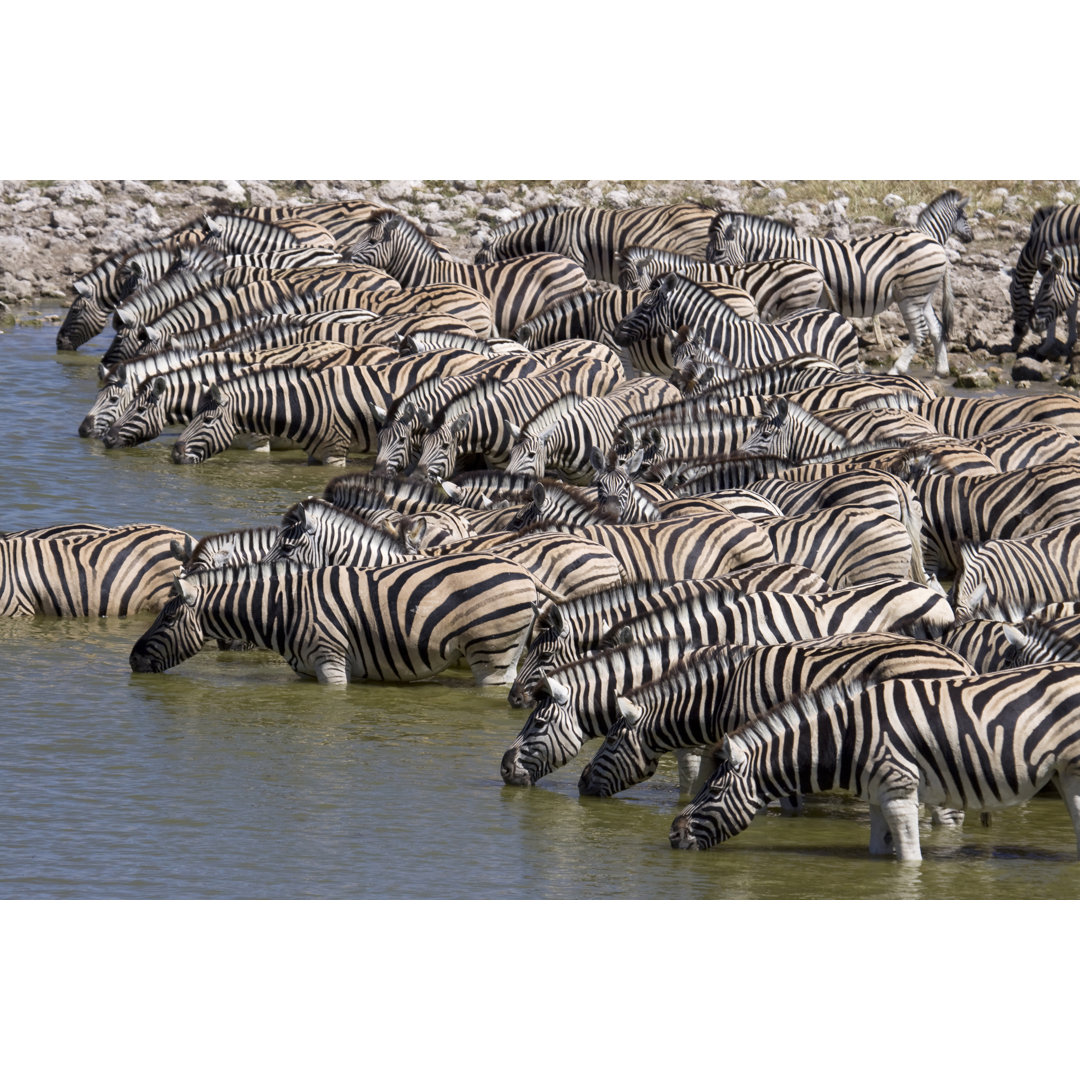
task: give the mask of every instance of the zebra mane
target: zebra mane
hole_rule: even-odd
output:
[[[670,272],[665,275],[659,288],[670,294],[677,294],[681,298],[690,294],[700,296],[708,302],[709,310],[727,320],[743,322],[744,318],[719,295],[708,287],[708,283],[698,282],[676,272]]]
[[[441,261],[445,260],[446,253],[445,249],[434,243],[418,226],[398,212],[394,211],[387,211],[377,215],[373,222],[375,226],[398,231],[408,237],[408,242],[418,248],[423,255],[432,257]]]
[[[586,399],[575,392],[570,391],[557,399],[542,406],[527,417],[520,427],[523,434],[534,434],[539,435],[555,425],[563,416],[577,409]]]
[[[830,425],[818,415],[808,411],[798,404],[787,399],[772,399],[786,401],[786,423],[799,425],[814,435],[824,440],[837,449],[845,448],[850,445],[846,436],[835,428]],[[771,418],[767,411],[761,418],[762,423],[767,423]]]
[[[817,686],[795,695],[764,712],[750,718],[729,734],[728,738],[745,749],[768,742],[771,736],[781,735],[815,719],[839,705],[859,696],[874,684],[870,680],[860,677],[848,679],[841,674]]]
[[[693,687],[704,680],[727,676],[745,659],[755,651],[754,645],[724,642],[705,646],[688,645],[688,653],[665,673],[650,681],[635,687],[624,695],[635,704],[645,707],[659,705],[684,689]]]
[[[579,619],[604,615],[615,606],[654,595],[670,586],[672,582],[652,580],[654,581],[638,581],[607,587],[558,603],[551,605],[540,612],[539,620],[544,620],[552,609],[556,609],[564,624]]]
[[[737,228],[752,231],[768,231],[778,235],[797,236],[797,230],[791,225],[776,218],[738,211],[720,211],[714,219],[710,227],[710,232],[721,228],[725,229],[733,224]]]
[[[557,214],[567,212],[568,208],[561,207],[557,204],[547,204],[547,205],[533,209],[498,226],[491,232],[491,240],[501,237],[538,223],[546,221]]]
[[[539,482],[554,483],[556,481],[543,481],[535,475],[526,473],[508,473],[501,469],[487,469],[463,472],[455,475],[451,482],[443,481],[441,485],[452,502],[468,505],[475,501],[469,497],[478,494],[490,499],[495,500],[509,497],[513,501],[523,502],[531,500],[534,486]]]
[[[471,384],[442,405],[427,427],[429,431],[434,431],[481,404],[496,393],[504,384],[503,380],[490,375],[481,375]]]
[[[664,641],[634,642],[620,643],[591,651],[587,654],[562,663],[548,670],[546,674],[558,681],[560,675],[574,675],[580,672],[610,666],[612,659],[624,657],[629,658],[631,664],[648,656],[650,652],[658,652],[674,643],[682,649],[687,643],[680,639],[672,638]]]

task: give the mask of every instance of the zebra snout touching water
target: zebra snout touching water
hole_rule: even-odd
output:
[[[1050,782],[1063,797],[1080,844],[1080,664],[1053,662],[984,675],[922,679],[893,679],[868,688],[857,682],[844,686],[834,684],[795,698],[748,722],[722,741],[717,767],[698,797],[673,823],[669,837],[674,848],[707,849],[744,831],[769,800],[797,793],[847,792],[870,804],[870,854],[895,854],[901,860],[921,860],[918,806],[989,810],[1025,803]]]

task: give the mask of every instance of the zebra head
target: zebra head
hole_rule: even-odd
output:
[[[543,478],[547,460],[547,443],[551,430],[538,434],[524,431],[511,423],[510,428],[514,438],[505,472],[512,475],[532,475],[538,478]]]
[[[740,454],[757,457],[776,457],[781,459],[786,458],[790,442],[789,405],[787,398],[777,397],[768,404],[756,424],[752,432],[739,449]]]
[[[734,221],[730,220],[730,216],[722,214],[715,219],[710,228],[705,257],[707,262],[738,266],[747,262],[747,238]]]
[[[615,325],[611,332],[611,338],[618,347],[627,346],[650,337],[658,336],[668,330],[671,319],[673,292],[677,283],[677,275],[667,274],[656,282],[642,301],[624,318]]]
[[[920,231],[927,232],[943,245],[950,235],[955,235],[964,243],[973,241],[972,228],[964,210],[970,199],[955,189],[949,189],[936,198],[919,213],[916,226]]]
[[[545,672],[572,658],[570,628],[556,605],[544,610],[537,610],[534,622],[534,638],[519,662],[516,676],[508,695],[508,703],[515,708],[521,708],[535,703],[537,691]]]
[[[461,442],[461,437],[469,422],[468,414],[460,414],[451,421],[443,423],[423,436],[421,440],[420,453],[414,470],[417,477],[433,483],[450,478],[455,469]]]
[[[120,364],[110,371],[103,364],[100,370],[103,382],[90,409],[79,426],[78,433],[81,437],[94,437],[101,438],[109,427],[118,417],[132,399],[134,392],[125,364]]]
[[[167,386],[166,380],[159,376],[145,381],[128,405],[102,435],[103,444],[109,449],[136,445],[156,438],[166,425],[165,393]]]
[[[109,313],[96,300],[92,295],[77,294],[69,309],[57,334],[56,346],[58,351],[73,351],[105,329],[108,324]]]
[[[419,429],[421,422],[414,407],[407,402],[401,409],[397,410],[391,419],[384,413],[380,420],[381,425],[377,435],[377,451],[375,461],[371,471],[373,475],[387,477],[393,476],[407,468],[412,451],[414,435]]]
[[[584,769],[579,780],[579,794],[588,796],[609,797],[653,776],[659,764],[660,756],[646,746],[641,737],[641,723],[646,711],[628,698],[619,696],[617,702],[619,716],[609,730],[604,742]]]
[[[193,464],[201,462],[227,448],[238,431],[231,400],[216,383],[206,389],[195,416],[177,439],[172,450],[172,460],[178,464]]]
[[[638,448],[629,457],[622,460],[613,452],[606,456],[594,445],[590,451],[590,464],[595,472],[595,484],[597,495],[597,507],[600,514],[616,522],[622,521],[634,497],[634,483],[632,478],[641,469],[644,456],[644,448]]]
[[[541,680],[535,706],[518,737],[503,756],[500,771],[505,784],[513,786],[530,786],[577,754],[585,738],[569,688],[545,675]]]
[[[767,802],[760,795],[750,775],[748,755],[735,738],[726,735],[713,757],[715,769],[701,792],[673,822],[669,836],[672,847],[687,850],[703,850],[729,839],[748,828],[757,812]]]
[[[1041,334],[1055,323],[1058,317],[1076,302],[1078,291],[1077,281],[1069,274],[1066,260],[1058,250],[1048,250],[1042,257],[1039,264],[1041,280],[1032,305],[1030,327]]]
[[[137,640],[130,653],[129,662],[133,671],[139,673],[160,673],[192,657],[203,647],[204,635],[201,620],[201,589],[189,578],[182,579],[178,577],[174,583],[172,597],[165,603],[151,627]]]

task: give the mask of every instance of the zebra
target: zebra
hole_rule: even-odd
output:
[[[589,279],[618,284],[620,270],[618,253],[631,246],[660,247],[698,257],[703,255],[714,210],[701,204],[685,203],[616,210],[593,208],[562,208],[552,205],[532,210],[498,227],[483,244],[475,260],[479,264],[540,251],[556,252],[579,261]]]
[[[201,224],[204,246],[225,253],[254,253],[298,247],[336,247],[337,243],[332,234],[316,222],[299,217],[282,217],[275,220],[262,220],[252,215],[240,213],[228,213],[215,216],[204,215]]]
[[[517,676],[508,695],[510,705],[516,708],[531,703],[541,672],[573,660],[590,649],[598,648],[612,625],[620,620],[689,598],[724,589],[738,593],[759,590],[803,592],[828,591],[828,583],[804,566],[762,564],[748,567],[713,579],[685,579],[678,581],[643,581],[595,591],[571,602],[549,605],[538,611],[530,642],[520,661]]]
[[[605,644],[624,639],[646,641],[673,633],[703,645],[722,641],[764,644],[773,644],[848,633],[874,631],[902,633],[912,637],[936,638],[954,624],[954,611],[945,596],[925,585],[898,578],[880,578],[851,587],[819,593],[785,593],[760,590],[741,594],[720,592],[679,602],[612,624],[603,640]]]
[[[375,469],[385,476],[404,471],[411,461],[415,464],[426,423],[433,423],[432,416],[447,418],[446,409],[464,410],[472,392],[494,391],[505,382],[540,374],[546,370],[541,360],[529,353],[488,355],[479,354],[476,368],[463,375],[447,379],[438,374],[415,384],[406,394],[396,397],[389,411],[376,413],[379,424]]]
[[[170,424],[188,423],[193,419],[207,386],[275,365],[317,369],[333,364],[356,365],[390,361],[397,354],[381,346],[367,346],[355,351],[328,342],[249,354],[222,353],[208,354],[204,360],[144,380],[127,406],[102,434],[102,441],[107,449],[137,445],[155,438]]]
[[[115,337],[103,357],[106,363],[133,357],[143,351],[151,351],[176,336],[207,328],[241,314],[305,311],[305,304],[317,298],[349,291],[375,292],[381,290],[398,292],[397,284],[379,271],[358,267],[336,266],[294,270],[272,270],[261,268],[243,268],[228,272],[223,281],[214,283],[165,311],[151,322],[127,326],[121,323]]]
[[[981,543],[963,543],[959,545],[959,565],[950,595],[959,622],[975,618],[993,618],[1006,621],[1017,621],[1054,603],[1080,601],[1080,519],[1073,518],[1051,528],[1014,537],[989,539]]]
[[[1053,463],[990,476],[962,476],[934,475],[913,477],[910,483],[924,510],[924,540],[928,550],[944,571],[959,569],[961,547],[965,544],[978,544],[991,539],[1005,539],[1028,535],[1066,524],[1080,514],[1080,465]]]
[[[1041,278],[1033,303],[1030,326],[1038,332],[1045,332],[1044,340],[1037,350],[1040,355],[1050,355],[1056,346],[1056,321],[1063,312],[1067,312],[1066,322],[1067,340],[1065,347],[1066,356],[1071,353],[1077,339],[1078,300],[1080,300],[1080,244],[1075,243],[1046,250],[1039,263]]]
[[[706,343],[719,350],[734,368],[743,369],[772,363],[809,352],[817,354],[842,366],[852,366],[858,359],[858,336],[847,319],[830,311],[814,311],[766,324],[739,317],[703,285],[670,273],[660,280],[641,303],[612,330],[612,337],[617,346],[629,346],[642,341],[657,339],[667,345],[667,333],[685,324],[702,334]],[[670,348],[665,348],[666,364],[649,360],[646,369],[654,374],[671,375]]]
[[[1062,795],[1080,841],[1080,665],[1060,663],[1029,666],[987,675],[891,679],[866,688],[860,681],[828,685],[790,700],[753,719],[723,739],[718,766],[699,795],[673,822],[669,837],[673,847],[703,850],[744,830],[769,799],[801,792],[849,792],[870,805],[870,854],[895,854],[901,860],[921,860],[917,806],[990,809],[1024,803],[1050,782]],[[992,702],[992,716],[986,717],[986,703]]]
[[[456,468],[458,455],[464,452],[482,454],[488,465],[504,466],[508,460],[514,439],[511,423],[515,426],[542,406],[563,398],[571,406],[573,401],[565,396],[572,393],[577,398],[605,395],[622,382],[622,365],[613,351],[598,343],[586,342],[582,350],[569,352],[565,359],[534,375],[509,381],[493,388],[478,384],[463,403],[465,410],[453,403],[448,404],[429,426],[428,432],[421,440],[421,447],[415,470],[422,477],[450,478]]]
[[[812,413],[790,398],[778,397],[768,402],[753,431],[739,448],[742,455],[776,457],[797,465],[824,454],[849,448],[888,441],[908,441],[935,434],[937,430],[930,421],[905,409],[871,408],[856,407],[824,410]]]
[[[125,252],[109,256],[73,282],[72,286],[76,296],[57,334],[58,351],[75,350],[94,337],[108,326],[110,316],[115,307],[136,288],[166,273],[177,255],[184,247],[198,242],[198,234],[187,229],[167,238],[149,241]]]
[[[1012,275],[1009,292],[1013,319],[1013,336],[1010,348],[1017,352],[1028,329],[1033,310],[1031,289],[1035,274],[1045,253],[1051,249],[1080,242],[1080,204],[1059,208],[1042,206],[1033,213],[1028,238],[1019,254]]]
[[[764,646],[720,644],[696,650],[658,679],[640,686],[617,701],[618,716],[609,726],[605,740],[581,774],[578,790],[582,795],[608,797],[652,776],[665,752],[709,747],[750,719],[816,687],[838,680],[861,680],[866,686],[897,677],[944,678],[978,673],[969,663],[938,642],[912,640],[896,634],[866,633]]]
[[[142,611],[155,611],[165,603],[171,582],[181,565],[172,550],[173,543],[188,544],[192,539],[188,534],[156,524],[134,523],[114,527],[89,523],[78,523],[0,533],[0,616],[125,616]]]
[[[341,566],[301,569],[285,561],[198,572],[176,580],[173,593],[150,628],[134,643],[129,660],[134,673],[160,673],[196,655],[206,636],[245,641],[280,653],[297,673],[335,684],[364,679],[403,682],[428,678],[464,658],[479,686],[510,683],[538,596],[533,577],[509,560],[486,554],[436,556],[373,569]]]
[[[681,399],[682,395],[667,381],[649,375],[625,380],[604,396],[581,398],[571,410],[558,415],[543,409],[529,417],[519,428],[506,468],[507,472],[526,472],[542,479],[549,468],[570,483],[584,483],[590,479],[594,471],[591,459],[592,448],[610,448],[620,426],[633,416],[647,414],[654,409]]]
[[[470,287],[491,300],[498,334],[507,335],[549,306],[560,302],[582,291],[589,284],[580,263],[565,256],[549,252],[539,252],[481,265],[452,261],[439,252],[419,229],[396,213],[388,212],[376,218],[364,248],[353,255],[353,261],[378,267],[406,286],[452,281]]]
[[[406,391],[416,381],[440,369],[450,375],[466,370],[481,358],[470,352],[450,352],[368,366],[336,365],[318,369],[269,364],[206,389],[195,415],[175,441],[170,455],[176,464],[196,464],[223,451],[240,431],[289,439],[307,452],[309,462],[342,467],[351,446],[367,453],[375,443],[377,427],[374,406],[387,409],[394,397]]]
[[[649,290],[657,279],[669,273],[675,273],[691,280],[729,285],[743,290],[751,296],[762,320],[770,321],[817,307],[830,306],[823,276],[818,268],[802,261],[782,259],[735,265],[708,262],[677,253],[653,248],[631,247],[621,252],[619,284],[622,289]]]
[[[921,212],[917,229],[875,233],[845,242],[817,237],[799,238],[792,229],[769,238],[753,230],[738,231],[752,216],[719,215],[711,231],[706,258],[726,260],[725,240],[736,239],[745,257],[756,259],[784,257],[804,260],[820,268],[835,303],[835,310],[849,318],[875,317],[896,301],[908,331],[909,341],[892,367],[893,373],[904,373],[928,334],[935,352],[936,373],[941,377],[949,372],[947,344],[951,335],[954,302],[944,241],[953,232],[966,243],[973,239],[964,209],[968,200],[952,188],[941,195]],[[940,283],[943,294],[941,323],[933,311],[932,299]]]
[[[490,302],[474,291],[463,286],[445,284],[395,289],[311,288],[296,293],[275,282],[254,282],[236,290],[233,299],[223,299],[219,317],[213,317],[213,312],[188,312],[196,325],[189,329],[165,335],[155,323],[143,327],[134,346],[140,355],[168,348],[203,348],[223,342],[231,336],[246,333],[275,316],[288,315],[307,315],[351,309],[364,309],[378,316],[430,314],[438,313],[465,323],[470,331],[482,334],[492,333]],[[107,350],[104,359],[108,362],[125,357],[113,355]]]
[[[641,290],[602,289],[590,288],[558,303],[551,305],[532,318],[520,324],[514,332],[514,338],[524,346],[533,349],[570,339],[581,338],[599,341],[613,347],[612,333],[617,324],[629,314],[648,294]]]
[[[632,643],[603,650],[554,669],[541,678],[534,706],[520,732],[502,757],[499,771],[505,785],[529,787],[573,758],[587,739],[605,736],[614,716],[617,698],[643,683],[650,682],[679,662],[686,654],[686,643],[676,637],[642,644]]]

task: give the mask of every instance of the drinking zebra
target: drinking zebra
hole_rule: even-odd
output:
[[[1062,207],[1041,207],[1033,214],[1028,238],[1018,256],[1010,284],[1010,300],[1013,318],[1013,336],[1010,349],[1017,352],[1027,331],[1033,310],[1031,289],[1035,274],[1045,253],[1051,249],[1080,242],[1080,204]]]
[[[835,684],[793,699],[750,721],[723,740],[718,767],[686,811],[674,820],[669,838],[673,847],[703,850],[743,832],[769,800],[797,793],[847,792],[869,804],[871,821],[870,854],[895,853],[900,860],[921,860],[918,805],[987,810],[1025,803],[1049,782],[1059,789],[1072,819],[1080,850],[1080,664],[1047,664],[984,675],[921,679],[894,679],[866,688],[859,682]],[[994,703],[989,717],[986,702]]]
[[[152,625],[134,644],[129,661],[134,672],[162,672],[196,655],[207,637],[244,641],[279,652],[296,672],[329,684],[365,679],[407,682],[437,674],[463,658],[479,686],[511,682],[538,595],[532,576],[509,560],[483,554],[438,556],[375,569],[335,566],[304,570],[284,561],[191,574],[175,582],[174,592]]]

